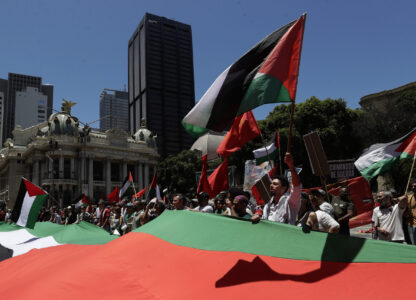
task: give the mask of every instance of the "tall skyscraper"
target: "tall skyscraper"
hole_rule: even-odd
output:
[[[119,128],[123,129],[127,132],[129,132],[129,128],[128,101],[128,92],[108,89],[104,89],[100,96],[100,131],[105,131],[112,128]]]
[[[3,105],[2,139],[1,144],[8,138],[12,136],[12,132],[16,125],[22,125],[22,127],[35,125],[35,124],[46,120],[52,112],[53,100],[53,85],[43,85],[41,77],[32,76],[12,73],[8,73],[8,80],[0,79],[0,92],[3,92],[4,96]],[[35,121],[28,123],[26,122],[30,119]]]
[[[159,155],[163,158],[170,154],[175,154],[184,149],[189,149],[193,141],[191,137],[186,133],[181,124],[183,118],[195,104],[193,59],[192,36],[191,26],[169,19],[146,13],[128,43],[128,79],[129,101],[129,119],[130,131],[133,135],[140,127],[141,119],[146,119],[148,128],[157,135]]]

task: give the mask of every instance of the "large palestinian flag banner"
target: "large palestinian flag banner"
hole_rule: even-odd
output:
[[[66,245],[38,250],[0,262],[1,294],[4,299],[47,299],[59,297],[59,299],[266,299],[274,298],[285,299],[381,299],[412,298],[414,294],[414,275],[416,271],[416,250],[414,246],[315,232],[306,234],[298,227],[265,221],[256,224],[246,221],[218,215],[184,211],[165,211],[161,216],[136,230],[104,245]]]
[[[234,121],[235,117],[266,103],[290,102],[295,101],[300,59],[306,15],[303,15],[298,19],[278,29],[266,37],[225,70],[214,82],[183,120],[182,124],[189,134],[196,138],[211,130],[219,132],[228,131]]]
[[[39,249],[67,244],[91,245],[92,244],[104,244],[116,238],[117,237],[111,235],[103,229],[90,223],[84,222],[64,226],[49,222],[36,222],[34,229],[23,228],[14,224],[6,224],[4,223],[0,225],[0,261],[26,253],[34,249]]]

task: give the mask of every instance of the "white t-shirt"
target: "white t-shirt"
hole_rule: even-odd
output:
[[[201,212],[209,213],[213,213],[213,209],[212,206],[208,205],[207,205],[203,207],[198,206],[194,209],[197,210]]]
[[[388,241],[395,241],[404,240],[404,235],[402,227],[402,218],[405,208],[401,209],[396,203],[395,205],[388,208],[384,208],[376,207],[373,211],[372,221],[374,222],[375,227],[380,227],[386,230],[391,234],[388,236],[378,233],[378,239]]]
[[[263,214],[262,219],[270,220],[271,221],[290,224],[295,226],[297,216],[300,206],[300,200],[302,185],[292,187],[290,193],[286,193],[282,195],[277,204],[274,203],[274,197],[266,204],[263,210]]]
[[[326,202],[323,202],[319,207],[320,210],[325,212],[328,213],[333,219],[335,216],[333,207],[330,203]]]
[[[317,215],[318,227],[319,231],[326,232],[328,232],[331,227],[339,226],[339,224],[331,215],[326,212],[321,210],[317,210],[316,212],[315,210],[316,217]]]

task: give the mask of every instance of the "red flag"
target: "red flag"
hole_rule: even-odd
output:
[[[243,114],[236,117],[232,126],[224,138],[217,150],[218,154],[225,158],[232,154],[234,152],[238,150],[243,146],[249,141],[260,135],[261,133],[253,114],[251,110]]]
[[[253,185],[251,189],[253,197],[254,197],[258,205],[264,205],[265,203],[261,196],[261,195],[256,186],[257,185]]]
[[[274,177],[277,173],[277,164],[275,164],[275,165],[268,173],[269,176],[272,180]]]
[[[146,188],[145,188],[141,190],[132,196],[132,198],[139,198],[143,196],[145,194]]]
[[[208,181],[207,172],[208,168],[207,163],[207,155],[204,155],[202,158],[202,169],[200,179],[198,184],[197,193],[198,194],[203,191],[206,192],[212,197],[214,196],[212,193],[210,185]]]
[[[120,201],[119,192],[119,188],[117,185],[116,187],[107,197],[111,204],[112,203],[116,203]]]
[[[132,182],[133,180],[133,178],[131,172],[129,172],[129,179],[128,180]]]
[[[218,193],[224,190],[228,190],[229,188],[228,167],[228,160],[226,157],[224,160],[210,176],[209,175],[208,181],[211,188],[212,193],[212,197],[216,196]]]

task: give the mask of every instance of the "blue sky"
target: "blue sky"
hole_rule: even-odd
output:
[[[99,95],[104,88],[121,89],[127,84],[127,45],[129,39],[146,11],[192,25],[193,39],[196,101],[198,100],[219,74],[267,34],[306,13],[307,17],[297,94],[297,103],[313,96],[320,98],[343,98],[351,108],[357,108],[360,97],[415,81],[416,60],[415,55],[416,1],[335,1],[314,0],[298,1],[261,0],[251,1],[221,1],[217,0],[203,1],[159,1],[101,0],[75,1],[47,0],[41,1],[1,0],[0,5],[1,16],[0,21],[0,78],[7,79],[8,71],[43,77],[43,83],[54,84],[54,108],[59,110],[62,98],[70,99],[78,103],[73,109],[73,113],[85,123],[99,118]],[[274,106],[266,105],[255,110],[256,119],[264,119]]]

